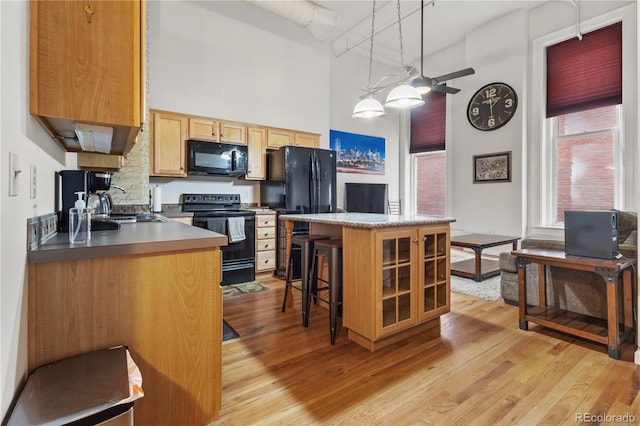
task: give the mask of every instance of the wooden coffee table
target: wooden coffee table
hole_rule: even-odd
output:
[[[451,274],[454,275],[472,279],[478,282],[482,281],[486,278],[492,277],[500,274],[499,264],[497,260],[482,258],[481,254],[484,249],[503,245],[512,244],[513,250],[517,250],[517,242],[520,237],[505,236],[489,234],[465,234],[451,237],[450,244],[453,247],[471,248],[475,254],[475,258],[463,260],[451,264]]]

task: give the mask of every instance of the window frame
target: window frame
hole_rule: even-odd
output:
[[[531,237],[559,239],[564,239],[564,226],[549,226],[545,211],[549,211],[549,188],[544,177],[549,175],[550,168],[548,144],[540,143],[548,135],[549,127],[545,116],[546,96],[546,66],[545,47],[555,44],[576,36],[575,24],[531,40],[529,91],[530,125],[527,130],[527,141],[523,161],[529,165],[526,174],[526,182],[523,187],[526,191],[526,235]],[[622,144],[618,153],[621,166],[621,188],[620,209],[637,211],[638,196],[635,182],[638,178],[638,174],[635,170],[638,163],[638,147],[634,142],[637,137],[636,116],[638,102],[636,98],[638,81],[636,60],[638,41],[636,35],[636,5],[626,5],[580,22],[580,30],[585,33],[622,21],[623,29],[623,96],[622,111],[623,117],[619,136],[628,142]]]
[[[448,190],[449,180],[447,150],[442,150],[421,152],[410,154],[411,162],[410,160],[411,168],[411,200],[413,208],[412,214],[418,214],[418,195],[417,191],[418,187],[418,169],[417,165],[419,157],[438,155],[444,155],[445,167],[445,179],[444,204],[445,216],[449,209],[448,202],[449,204]]]
[[[550,173],[543,175],[547,189],[546,193],[549,194],[543,216],[544,218],[543,223],[545,226],[564,229],[564,221],[557,221],[557,169],[555,166],[557,163],[557,147],[558,141],[565,139],[572,139],[578,136],[591,136],[595,135],[613,133],[614,143],[614,162],[615,166],[614,181],[614,208],[619,208],[624,205],[624,177],[623,160],[620,154],[623,151],[624,143],[621,130],[624,126],[623,119],[623,105],[615,105],[617,126],[599,130],[568,134],[569,135],[559,135],[559,116],[550,117],[545,119],[547,132],[543,140],[548,154],[546,160]]]

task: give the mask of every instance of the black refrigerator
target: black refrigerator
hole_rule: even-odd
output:
[[[268,168],[268,180],[261,182],[261,205],[270,207],[280,214],[289,213],[331,213],[336,212],[336,152],[332,150],[291,146],[286,146],[274,151],[270,151],[267,156]],[[285,251],[286,235],[283,224],[278,221],[277,260],[277,268],[276,273],[284,278],[286,267]],[[297,222],[294,228],[294,235],[308,233],[308,224]],[[294,278],[300,278],[300,260],[298,252],[294,252]]]

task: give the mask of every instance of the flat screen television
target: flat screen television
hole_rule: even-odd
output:
[[[387,184],[375,183],[345,183],[345,210],[348,212],[375,213],[384,214],[388,213],[388,195]]]

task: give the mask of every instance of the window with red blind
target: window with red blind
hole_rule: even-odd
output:
[[[547,66],[547,97],[546,114],[547,118],[622,103],[622,22],[615,24],[584,34],[582,40],[575,38],[550,46],[546,48]]]
[[[424,97],[425,103],[422,107],[411,110],[411,127],[410,154],[425,152],[445,150],[446,101],[446,93],[431,91]]]

